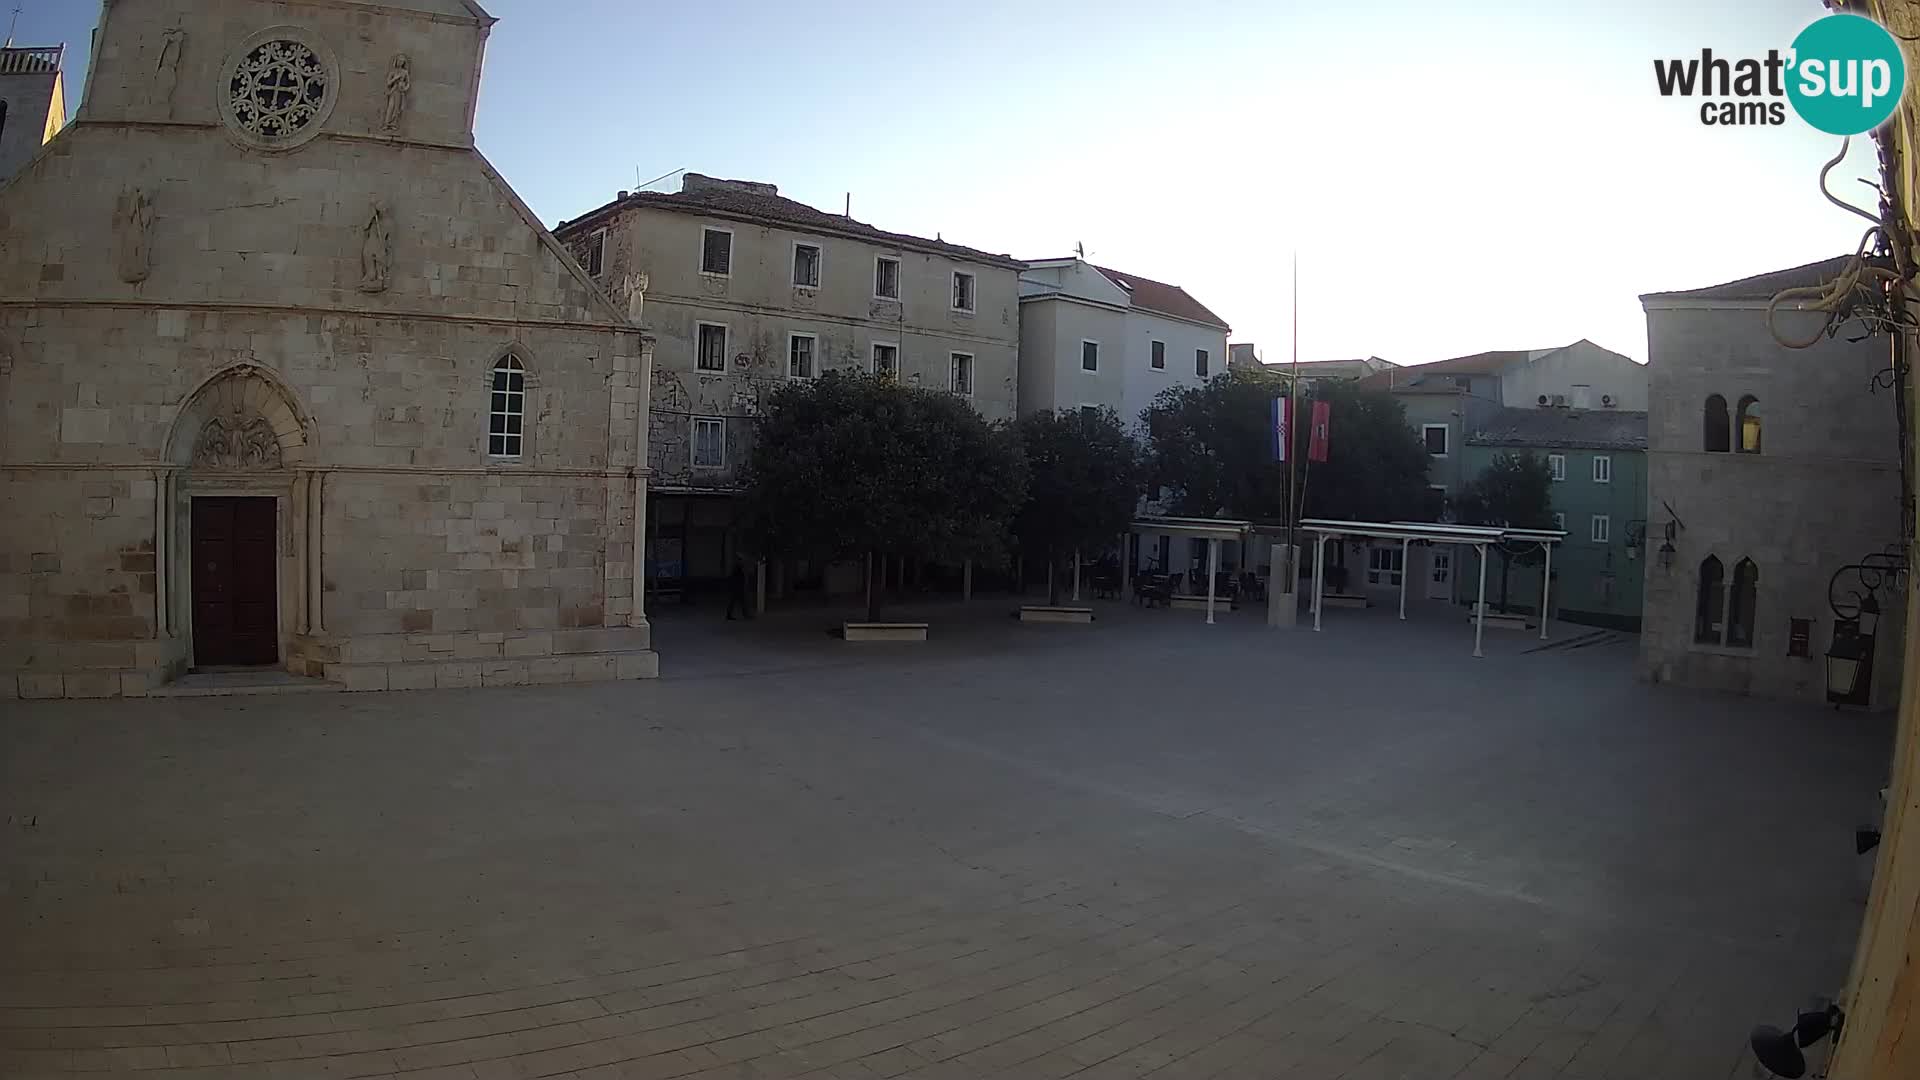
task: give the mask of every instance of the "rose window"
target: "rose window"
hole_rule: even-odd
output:
[[[320,115],[328,93],[329,73],[313,50],[298,41],[272,40],[253,48],[238,62],[229,82],[230,108],[237,127],[258,138],[270,141],[290,138],[303,130]]]

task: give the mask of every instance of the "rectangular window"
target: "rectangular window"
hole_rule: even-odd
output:
[[[488,451],[490,456],[502,458],[517,458],[521,456],[524,436],[523,426],[525,409],[525,369],[516,357],[509,355],[498,361],[492,373],[490,403]]]
[[[1812,629],[1812,619],[1790,618],[1790,629],[1787,655],[1790,657],[1811,658],[1810,645]]]
[[[697,469],[721,469],[725,467],[726,443],[725,422],[723,418],[696,417],[692,420],[693,426],[692,466]]]
[[[1166,346],[1164,341],[1151,341],[1151,355],[1150,366],[1156,370],[1164,370],[1166,366]]]
[[[821,273],[822,249],[818,244],[795,243],[793,251],[792,284],[797,287],[816,288],[820,287]]]
[[[728,329],[725,325],[701,322],[697,324],[697,342],[696,369],[700,371],[721,372],[726,371],[727,339]]]
[[[703,228],[702,235],[701,273],[722,276],[730,276],[732,242],[733,236],[730,230],[711,228]]]
[[[971,396],[973,384],[973,364],[974,358],[971,354],[953,353],[950,358],[950,388],[954,393]]]
[[[606,242],[608,233],[606,229],[601,229],[594,232],[586,242],[580,253],[580,262],[588,275],[597,278],[603,273]]]
[[[1564,513],[1557,512],[1552,514],[1553,529],[1564,532],[1566,527],[1566,521]]]
[[[898,345],[888,343],[874,343],[871,347],[872,352],[871,361],[873,374],[897,378],[899,373],[898,364]]]
[[[799,378],[810,378],[814,375],[816,340],[815,334],[790,334],[788,377]]]
[[[1551,479],[1555,481],[1564,481],[1566,474],[1566,460],[1564,454],[1549,454],[1547,458],[1550,472]]]
[[[1610,483],[1611,477],[1611,460],[1609,456],[1595,456],[1592,460],[1592,478],[1594,483]]]
[[[881,299],[898,300],[900,296],[900,260],[896,258],[881,256],[876,257],[874,279],[874,297]]]
[[[1402,574],[1404,570],[1402,549],[1398,547],[1370,547],[1367,574],[1367,584],[1397,586],[1401,584]]]
[[[1610,543],[1610,517],[1606,515],[1593,515],[1591,519],[1590,532],[1590,540],[1595,543]]]
[[[1208,377],[1210,369],[1210,358],[1208,350],[1202,349],[1197,349],[1195,355],[1195,375],[1202,378]]]
[[[1080,406],[1079,410],[1083,420],[1088,421],[1094,421],[1098,419],[1100,415],[1100,407],[1096,405],[1086,404]]]
[[[957,271],[953,274],[952,297],[952,307],[954,311],[969,312],[975,311],[975,274]]]
[[[1081,362],[1083,372],[1097,372],[1099,365],[1099,343],[1092,341],[1083,340]]]
[[[1447,456],[1449,449],[1449,427],[1445,424],[1423,424],[1422,433],[1427,452],[1432,456],[1441,457]]]

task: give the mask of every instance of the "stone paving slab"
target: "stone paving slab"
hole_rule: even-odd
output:
[[[1022,627],[988,597],[971,609],[927,607],[936,632],[923,649],[851,654],[800,613],[748,623],[666,612],[655,623],[667,677],[655,683],[343,695],[12,704],[0,716],[0,1075],[234,1077],[975,1077],[1716,1078],[1747,1075],[1743,1036],[1843,979],[1866,887],[1850,838],[1884,780],[1890,726],[1884,719],[1646,687],[1630,680],[1632,643],[1539,652],[1515,638],[1476,662],[1457,624],[1344,613],[1323,632],[1269,630],[1244,611],[1208,628],[1189,615],[1099,602],[1093,627]]]

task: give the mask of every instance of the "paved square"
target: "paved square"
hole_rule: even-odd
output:
[[[1096,626],[1018,626],[982,597],[972,618],[939,621],[927,646],[850,646],[826,638],[815,614],[735,624],[669,613],[656,626],[666,674],[658,683],[360,695],[333,694],[0,705],[0,1075],[163,1072],[172,1076],[982,1077],[1712,1078],[1747,1075],[1744,1036],[1843,980],[1866,886],[1850,830],[1873,813],[1891,730],[1886,719],[1639,686],[1629,677],[1631,639],[1530,653],[1537,640],[1489,633],[1490,657],[1473,661],[1467,627],[1329,611],[1325,633],[1268,631],[1247,611],[1206,628],[1197,614],[1103,606]]]

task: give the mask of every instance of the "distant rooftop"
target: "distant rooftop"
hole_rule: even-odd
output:
[[[1231,329],[1223,320],[1180,287],[1107,267],[1094,266],[1099,272],[1128,293],[1132,306],[1148,311],[1219,328],[1224,331]]]
[[[1648,415],[1645,411],[1589,410],[1502,407],[1467,436],[1468,445],[1525,448],[1646,450],[1648,443]]]
[[[1703,288],[1642,294],[1639,300],[1700,300],[1767,301],[1783,289],[1824,285],[1838,277],[1852,256],[1848,255],[1821,260],[1786,269],[1773,271]]]
[[[652,208],[784,226],[801,231],[840,236],[1014,269],[1023,268],[1025,264],[1011,257],[934,239],[887,231],[844,215],[830,213],[779,195],[777,187],[770,183],[716,178],[690,172],[683,177],[681,192],[621,192],[615,200],[555,227],[555,231],[571,233],[600,222],[627,208]]]

